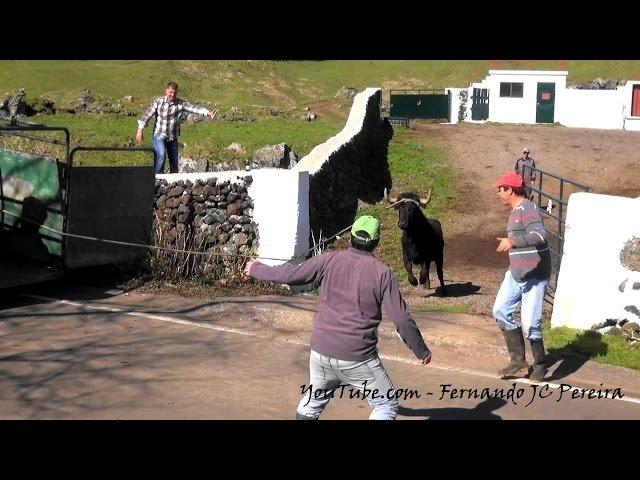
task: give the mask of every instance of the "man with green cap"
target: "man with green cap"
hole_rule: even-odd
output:
[[[261,280],[294,285],[303,285],[316,281],[320,284],[318,307],[311,334],[310,377],[308,392],[332,392],[344,383],[363,394],[372,409],[369,419],[395,419],[398,409],[398,401],[393,395],[393,385],[378,355],[377,349],[378,329],[381,319],[381,307],[395,325],[399,335],[424,366],[431,362],[431,354],[400,293],[397,278],[391,269],[372,255],[379,242],[379,220],[370,216],[361,216],[354,223],[351,230],[351,247],[346,250],[329,252],[311,258],[299,265],[267,266],[253,259],[248,262],[244,271],[246,275]],[[332,395],[320,395],[318,399],[313,395],[305,394],[298,404],[296,419],[318,419]],[[378,396],[366,393],[378,389]]]

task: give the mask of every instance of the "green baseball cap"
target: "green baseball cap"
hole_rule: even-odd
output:
[[[365,215],[358,218],[353,224],[351,230],[351,235],[355,236],[362,240],[367,240],[357,235],[356,232],[361,231],[366,231],[369,235],[371,240],[379,239],[379,230],[380,224],[379,220],[369,215]]]

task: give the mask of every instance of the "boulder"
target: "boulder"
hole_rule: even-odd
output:
[[[256,150],[249,164],[250,168],[278,168],[291,169],[298,161],[298,156],[292,148],[285,143],[280,143],[280,144],[269,146]]]

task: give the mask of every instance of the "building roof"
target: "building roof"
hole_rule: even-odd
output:
[[[534,75],[557,76],[567,76],[569,71],[557,71],[535,70],[489,70],[489,75]]]

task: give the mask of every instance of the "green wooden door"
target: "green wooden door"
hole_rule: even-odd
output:
[[[554,123],[555,91],[555,83],[537,83],[537,96],[536,119],[536,123]]]
[[[488,89],[484,89],[474,88],[472,98],[472,106],[471,110],[472,114],[472,120],[487,120],[489,115],[489,93]]]

